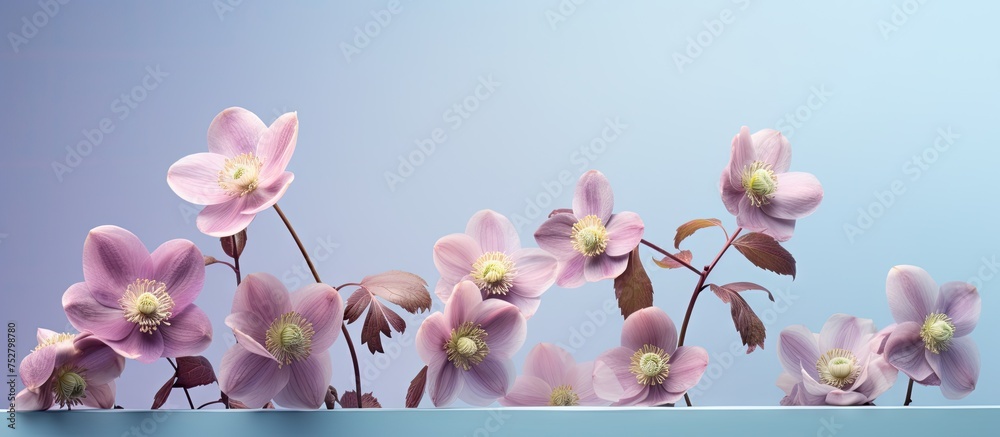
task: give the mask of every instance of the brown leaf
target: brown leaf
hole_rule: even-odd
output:
[[[344,316],[348,324],[355,322],[358,319],[364,314],[364,310],[368,307],[372,299],[371,294],[365,289],[358,289],[347,300],[345,307],[345,314]]]
[[[637,247],[630,252],[627,268],[614,281],[615,294],[622,314],[625,318],[637,310],[652,306],[653,302],[653,290],[651,282],[642,264]]]
[[[154,400],[151,409],[160,409],[167,400],[170,394],[176,379],[176,375],[172,375],[168,381],[158,390],[154,396]]]
[[[325,398],[325,405],[327,409],[334,409],[336,404],[338,401],[338,395],[337,391],[333,386],[329,386]]]
[[[247,238],[246,228],[233,236],[219,238],[224,252],[231,258],[238,258],[242,253],[245,247]]]
[[[211,384],[217,381],[214,371],[210,362],[204,356],[194,356],[190,357],[178,357],[176,361],[177,367],[177,379],[173,387],[186,388],[191,388],[199,386]]]
[[[427,378],[428,366],[424,366],[411,382],[408,388],[406,396],[405,405],[406,408],[417,408],[419,405],[424,393]]]
[[[716,226],[722,229],[725,234],[725,229],[720,220],[712,218],[713,219],[698,219],[692,220],[678,227],[676,233],[674,240],[675,248],[679,249],[679,245],[683,240],[692,235],[698,230],[709,227]],[[728,240],[728,233],[726,233],[727,237]]]
[[[370,303],[369,307],[369,311],[365,319],[361,334],[362,344],[367,344],[371,353],[374,354],[377,352],[384,353],[381,341],[381,334],[391,339],[391,332],[390,327],[400,333],[405,332],[405,321],[395,312],[381,304],[378,300],[373,298]]]
[[[662,268],[669,269],[680,268],[685,266],[680,263],[669,257],[664,256],[661,260],[653,259],[655,264]],[[682,260],[690,265],[693,259],[692,253],[688,250],[683,250],[673,255]]]
[[[743,345],[748,347],[747,354],[753,352],[758,346],[763,348],[766,335],[766,330],[762,322],[742,296],[735,290],[713,284],[709,284],[714,294],[720,298],[723,302],[730,305],[732,318],[736,329],[740,334]]]
[[[361,287],[373,294],[399,306],[411,313],[423,312],[430,309],[432,302],[430,294],[427,288],[427,283],[420,277],[411,273],[399,271],[390,271],[365,277],[360,283]]]
[[[358,401],[355,391],[346,391],[341,398],[340,403],[343,408],[358,408]],[[372,392],[362,394],[361,401],[362,408],[382,408],[378,400],[374,397]]]
[[[739,292],[751,290],[759,290],[763,291],[767,293],[770,300],[774,302],[775,300],[772,294],[769,290],[762,286],[754,283],[748,282],[735,282],[731,283],[720,286],[735,292]]]
[[[738,238],[732,243],[734,247],[756,266],[782,275],[790,275],[794,279],[796,272],[796,264],[792,255],[786,250],[772,237],[762,233],[748,233]]]

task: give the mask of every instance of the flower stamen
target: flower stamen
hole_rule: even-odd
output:
[[[571,232],[571,237],[573,248],[585,256],[592,257],[604,253],[608,243],[608,233],[601,219],[595,215],[588,215],[573,225]]]
[[[835,387],[839,389],[854,383],[862,372],[857,359],[853,353],[847,350],[846,349],[833,349],[822,355],[817,362],[816,368],[822,383]]]
[[[229,195],[235,197],[242,197],[253,192],[259,186],[259,175],[262,165],[262,161],[252,153],[244,153],[232,158],[225,160],[223,169],[218,172],[218,185]]]
[[[66,333],[59,333],[44,340],[37,345],[32,351],[33,352],[37,351],[46,347],[67,341],[72,341],[76,336],[76,334]]]
[[[924,342],[926,349],[933,353],[938,354],[942,351],[947,350],[950,342],[954,335],[956,328],[953,322],[947,315],[940,313],[933,313],[928,315],[920,330],[920,335]]]
[[[513,285],[513,280],[517,273],[514,263],[507,255],[501,252],[488,252],[479,257],[473,265],[473,269],[470,274],[478,287],[489,295],[506,295]]]
[[[56,402],[62,407],[82,404],[82,399],[86,397],[85,395],[87,384],[82,371],[78,369],[64,369],[59,372],[57,376],[53,381],[53,388]]]
[[[129,285],[119,302],[124,314],[125,320],[140,325],[140,332],[151,333],[156,330],[160,324],[169,325],[168,319],[173,315],[171,311],[175,305],[173,300],[166,290],[166,283],[145,279],[138,279]]]
[[[570,385],[562,385],[553,389],[551,392],[549,406],[575,406],[579,405],[580,396],[575,393]]]
[[[759,207],[770,203],[770,199],[774,194],[777,189],[777,177],[772,169],[772,166],[761,161],[755,161],[743,169],[742,181],[742,185],[751,205]]]
[[[283,314],[275,319],[265,333],[265,348],[278,362],[279,367],[290,364],[294,361],[300,361],[310,356],[311,352],[312,338],[315,333],[312,323],[308,321],[299,313],[292,311]]]
[[[635,352],[631,358],[631,362],[629,370],[636,376],[636,380],[640,384],[649,386],[662,384],[669,374],[669,366],[668,362],[670,357],[662,348],[647,344]]]
[[[487,333],[480,325],[475,325],[471,322],[465,322],[457,328],[452,330],[450,340],[444,344],[444,349],[447,354],[447,359],[453,363],[457,368],[466,371],[472,367],[481,363],[489,353],[489,348],[485,341]]]

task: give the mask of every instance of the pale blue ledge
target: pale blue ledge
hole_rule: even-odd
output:
[[[549,436],[578,436],[597,435],[611,437],[709,435],[819,437],[894,436],[1000,436],[1000,406],[985,407],[850,407],[838,408],[816,407],[785,408],[771,407],[719,408],[707,407],[685,408],[583,408],[425,409],[415,410],[393,409],[313,411],[182,411],[67,411],[16,413],[16,431],[6,429],[4,435],[39,436],[163,437],[168,436],[276,437],[320,435],[329,436],[462,436],[492,437],[540,435]]]

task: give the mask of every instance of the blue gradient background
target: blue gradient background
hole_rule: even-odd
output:
[[[615,188],[617,210],[637,211],[647,223],[646,238],[669,247],[676,225],[697,217],[720,217],[731,229],[736,224],[718,197],[718,179],[738,127],[785,128],[794,148],[793,170],[816,173],[827,194],[817,214],[800,221],[788,248],[799,262],[796,281],[758,270],[732,251],[712,276],[713,282],[754,281],[788,297],[773,305],[760,293],[746,297],[768,323],[767,347],[748,356],[730,350],[739,341],[726,306],[708,294],[697,304],[687,343],[707,348],[714,363],[693,397],[697,405],[776,405],[783,393],[773,384],[780,371],[774,348],[779,330],[800,323],[815,331],[836,311],[874,319],[880,327],[892,322],[883,291],[886,272],[897,263],[923,266],[939,281],[976,280],[983,297],[983,316],[975,333],[984,364],[977,391],[959,402],[946,401],[936,387],[915,389],[918,404],[997,404],[1000,380],[990,364],[1000,359],[990,334],[998,330],[994,275],[996,209],[987,186],[1000,156],[992,129],[998,116],[1000,58],[995,49],[1000,4],[992,2],[926,2],[885,38],[878,22],[890,23],[899,1],[825,3],[744,1],[583,3],[553,27],[546,15],[559,9],[559,2],[402,2],[400,12],[349,62],[341,50],[387,1],[296,4],[247,0],[220,15],[210,2],[69,2],[16,51],[9,44],[0,48],[0,97],[6,105],[0,124],[6,138],[0,164],[0,255],[3,319],[17,322],[19,356],[33,349],[35,328],[68,329],[60,302],[65,288],[82,279],[80,252],[88,229],[112,223],[135,232],[151,249],[170,238],[190,238],[208,255],[223,255],[216,240],[196,231],[193,208],[174,195],[165,182],[166,169],[180,157],[205,150],[207,124],[224,107],[245,106],[269,123],[281,112],[298,110],[301,126],[298,148],[289,168],[297,178],[280,203],[309,247],[325,280],[335,285],[392,268],[416,272],[433,285],[438,278],[430,253],[438,237],[463,230],[470,215],[485,207],[527,220],[520,230],[526,246],[547,210],[570,205],[572,186],[557,182],[564,171],[574,180],[588,167],[602,170]],[[529,324],[528,340],[515,359],[519,369],[528,350],[539,341],[571,345],[580,361],[618,345],[621,317],[602,308],[613,295],[611,280],[570,290],[551,288]],[[271,209],[252,222],[243,272],[267,271],[294,287],[308,282],[299,253]],[[422,365],[411,343],[423,315],[408,317],[408,334],[385,342],[390,353],[375,360],[362,348],[365,391],[373,390],[384,406],[401,406],[408,382]],[[231,271],[211,266],[198,303],[213,319],[216,339],[205,354],[217,365],[233,338],[223,323],[235,291]],[[129,362],[119,385],[119,404],[144,409],[171,370],[164,361],[149,365]],[[679,324],[695,277],[688,271],[664,271],[646,263],[656,289],[655,301]],[[107,116],[116,127],[61,182],[52,167]],[[393,190],[384,177],[439,127],[448,138]],[[906,190],[859,235],[849,238],[844,229],[898,180]],[[122,120],[112,106],[156,67],[169,74]],[[456,130],[445,111],[475,92],[481,77],[501,83]],[[681,72],[674,61],[701,32],[727,8],[733,18]],[[17,33],[41,9],[37,2],[1,3],[0,31]],[[709,261],[723,241],[718,230],[703,230],[685,242],[699,265]],[[354,385],[344,341],[333,346],[334,385],[343,391]],[[581,151],[615,118],[627,126],[616,140],[589,159]],[[538,214],[529,207],[552,180],[562,191]],[[939,128],[961,135],[947,151],[931,153]],[[903,375],[879,404],[900,404],[906,386]],[[832,93],[821,106],[805,111],[814,87]],[[214,399],[215,386],[193,390],[196,402]],[[906,163],[925,153],[937,158],[924,169]],[[179,392],[166,407],[187,408]],[[795,116],[798,127],[778,122]],[[361,326],[350,326],[357,341]]]

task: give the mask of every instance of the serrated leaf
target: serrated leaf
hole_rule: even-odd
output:
[[[732,245],[752,263],[760,268],[783,275],[790,275],[794,279],[796,272],[796,264],[793,256],[772,237],[762,233],[747,233],[733,241]]]
[[[654,258],[654,263],[661,268],[669,269],[680,268],[685,266],[669,257],[664,256],[662,259],[658,260]],[[673,255],[682,260],[690,265],[693,259],[692,251],[687,250],[683,250]]]
[[[191,388],[199,386],[211,384],[217,381],[215,373],[209,360],[202,356],[193,356],[189,357],[178,357],[176,361],[177,367],[177,378],[173,387],[186,388]]]
[[[710,219],[695,219],[683,224],[677,228],[676,234],[674,240],[675,248],[679,248],[680,243],[685,239],[693,234],[698,230],[709,227],[716,226],[722,229],[725,234],[725,229],[720,220],[712,218]]]
[[[754,283],[748,282],[735,282],[727,284],[720,286],[735,292],[739,292],[751,290],[758,290],[763,291],[767,293],[769,299],[774,303],[775,300],[772,294],[769,290],[762,286]]]
[[[246,228],[233,236],[219,238],[224,252],[231,258],[238,258],[242,253],[245,247],[247,238]]]
[[[652,306],[653,302],[653,290],[651,282],[641,262],[638,247],[630,253],[626,269],[614,281],[614,286],[616,298],[623,317],[627,318],[631,314],[640,309]]]
[[[428,366],[424,366],[418,373],[411,382],[408,388],[405,401],[405,408],[417,408],[419,405],[424,393],[427,379]]]
[[[371,295],[366,289],[358,289],[347,300],[345,307],[345,314],[344,316],[348,324],[355,322],[358,319],[364,314],[364,310],[368,307],[372,299]]]
[[[382,298],[401,307],[412,314],[425,311],[430,309],[432,302],[430,294],[427,288],[427,283],[420,277],[411,273],[399,271],[390,271],[365,277],[360,283],[362,287],[374,295]]]
[[[385,280],[377,279],[373,282],[365,283],[349,297],[345,306],[345,320],[350,324],[360,319],[367,308],[367,314],[364,320],[361,335],[362,344],[366,344],[373,355],[377,352],[384,353],[382,344],[381,335],[391,338],[393,329],[401,334],[405,332],[406,323],[397,313],[380,302],[376,297],[381,295],[372,290],[378,290],[384,294],[391,289],[398,289],[400,281],[409,282],[411,287],[414,283],[413,278],[420,281],[423,292],[427,293],[423,280],[416,276],[403,272],[390,272],[397,280],[389,278],[390,285],[386,286]],[[410,307],[416,310],[421,309],[429,309],[430,299],[428,292],[427,297],[428,301],[426,308],[423,308],[423,303]],[[413,276],[408,278],[401,278],[396,274],[403,274]],[[401,294],[393,292],[388,295],[397,297]],[[408,304],[415,304],[414,300],[408,300]]]
[[[150,409],[158,409],[162,407],[169,397],[176,379],[176,376],[172,375],[164,385],[155,393],[153,403]]]
[[[372,354],[384,352],[381,340],[381,334],[391,339],[391,328],[400,333],[404,332],[406,327],[405,322],[398,314],[381,304],[378,300],[373,298],[370,302],[369,310],[364,322],[361,335],[362,343],[367,344],[369,349]]]
[[[766,335],[766,330],[762,322],[738,291],[714,284],[709,284],[714,294],[720,298],[723,302],[730,304],[731,314],[735,328],[739,332],[743,345],[747,346],[747,354],[753,352],[758,346],[763,348]]]
[[[343,408],[358,408],[358,400],[355,391],[346,391],[341,398],[340,403]],[[362,394],[361,401],[361,406],[364,408],[382,408],[378,400],[374,397],[372,392]]]

